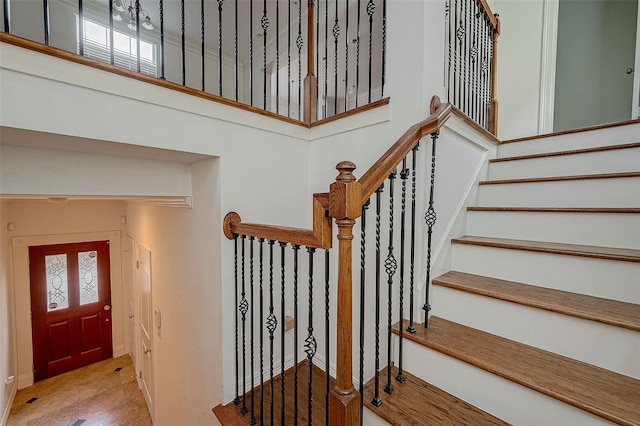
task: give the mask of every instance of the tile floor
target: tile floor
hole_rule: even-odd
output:
[[[129,354],[117,358],[113,358],[39,382],[32,386],[18,391],[14,400],[6,426],[151,426],[152,422],[143,396],[137,385],[134,369]]]

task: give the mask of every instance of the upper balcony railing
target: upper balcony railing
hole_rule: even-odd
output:
[[[243,105],[253,110],[308,125],[379,101],[384,98],[386,26],[386,0],[164,0],[50,0],[34,1],[2,0],[0,14],[3,18],[2,41],[19,44],[27,40],[45,45],[43,51],[61,56],[68,52],[80,56],[70,59],[81,62],[85,56],[109,66],[149,75],[158,79],[156,83],[169,82],[204,96],[211,95],[228,103]]]

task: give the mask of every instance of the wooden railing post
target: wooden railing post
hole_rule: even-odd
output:
[[[498,126],[498,105],[496,89],[497,85],[497,69],[498,61],[497,56],[498,39],[500,32],[500,24],[499,15],[495,13],[496,23],[493,35],[492,44],[492,50],[493,54],[492,58],[491,71],[491,109],[490,126],[489,131],[495,136],[497,136]]]
[[[314,0],[308,0],[307,38],[308,42],[307,49],[307,74],[304,80],[304,121],[307,125],[317,120],[317,77],[315,76],[314,55],[315,44],[314,37]]]
[[[341,425],[360,425],[360,415],[359,406],[361,397],[354,387],[352,380],[352,250],[353,228],[356,219],[361,215],[362,205],[362,186],[355,178],[352,172],[356,167],[352,162],[344,161],[335,166],[339,172],[335,182],[330,186],[329,207],[329,213],[336,221],[338,228],[338,282],[337,286],[336,379],[336,384],[330,395],[329,419],[332,426]]]

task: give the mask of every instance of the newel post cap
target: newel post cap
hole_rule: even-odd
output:
[[[334,183],[330,185],[329,206],[329,212],[330,216],[336,219],[343,219],[345,218],[354,219],[360,216],[362,208],[361,202],[362,198],[362,185],[356,179],[352,172],[356,169],[355,164],[349,161],[342,161],[335,167],[339,172]]]

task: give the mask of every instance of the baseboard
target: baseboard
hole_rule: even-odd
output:
[[[34,378],[33,371],[29,373],[23,374],[19,376],[18,377],[17,388],[19,389],[23,389],[27,387],[32,386],[34,383]]]
[[[10,412],[17,390],[17,383],[15,382],[10,385],[10,395],[7,401],[6,402],[5,407],[3,407],[3,413],[1,418],[0,416],[0,425],[5,426],[7,422]]]
[[[126,350],[125,345],[120,345],[113,348],[113,357],[115,358],[124,355],[128,353]]]

